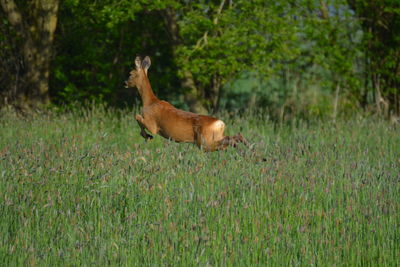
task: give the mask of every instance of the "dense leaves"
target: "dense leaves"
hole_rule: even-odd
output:
[[[400,29],[399,3],[395,1],[322,0],[260,1],[231,0],[207,1],[160,0],[156,1],[144,0],[138,1],[126,0],[110,1],[68,0],[60,3],[50,71],[50,95],[54,103],[68,103],[88,100],[105,101],[116,106],[130,103],[136,98],[134,90],[124,88],[123,83],[132,67],[135,55],[150,55],[153,63],[149,73],[151,82],[157,94],[179,106],[201,112],[205,110],[214,111],[221,107],[240,109],[252,104],[268,108],[273,116],[279,117],[303,115],[335,115],[373,106],[376,111],[387,115],[399,113]],[[0,87],[3,101],[25,82],[19,78],[26,71],[23,56],[19,55],[18,45],[24,38],[5,16],[1,19],[0,31],[2,76]],[[23,11],[29,7],[15,0],[16,5]]]

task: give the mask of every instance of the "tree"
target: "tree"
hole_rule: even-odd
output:
[[[342,94],[348,97],[353,96],[353,105],[358,106],[357,100],[360,95],[360,72],[356,64],[357,60],[361,55],[359,48],[361,41],[358,34],[360,27],[345,0],[320,0],[306,2],[305,6],[307,10],[303,16],[306,21],[304,27],[304,32],[308,41],[313,43],[310,47],[311,61],[319,67],[325,77],[322,79],[327,86],[334,95],[334,99],[332,107],[333,119],[335,119],[338,112],[339,96]]]
[[[21,83],[11,95],[11,101],[23,106],[30,105],[46,104],[49,103],[49,85],[50,65],[53,49],[52,47],[54,38],[54,34],[57,24],[57,13],[59,4],[59,0],[32,0],[28,2],[13,0],[0,0],[1,6],[7,17],[8,23],[12,26],[16,33],[15,40],[18,41],[18,50],[20,51],[23,62],[21,76]]]
[[[178,64],[181,68],[180,73],[191,72],[195,78],[198,90],[204,98],[208,100],[209,109],[214,110],[218,109],[223,86],[234,79],[243,72],[252,72],[266,79],[279,70],[283,59],[288,60],[292,59],[297,52],[294,46],[296,38],[295,33],[296,28],[293,22],[292,11],[287,3],[274,1],[222,1],[190,6],[180,21],[181,33],[183,44],[178,47]]]
[[[365,84],[367,88],[371,84],[378,112],[388,115],[389,112],[400,116],[400,2],[396,0],[365,1],[361,0],[347,0],[350,6],[358,17],[364,33],[363,38],[364,39],[363,48],[365,56]]]
[[[103,13],[107,14],[111,22],[125,20],[135,20],[140,13],[148,14],[154,12],[160,14],[164,21],[164,26],[168,34],[174,62],[177,70],[181,85],[184,90],[185,99],[191,110],[200,113],[205,113],[206,109],[214,111],[218,109],[221,90],[226,83],[242,72],[246,71],[255,70],[265,76],[270,75],[279,65],[274,62],[285,57],[290,58],[295,50],[289,48],[295,38],[294,33],[294,27],[289,16],[284,15],[290,11],[287,4],[271,0],[265,1],[228,1],[224,0],[218,1],[146,1],[136,2],[128,0],[111,1],[103,7]],[[147,38],[159,38],[155,35],[151,35]]]

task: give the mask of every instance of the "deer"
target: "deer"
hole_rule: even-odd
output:
[[[236,147],[240,143],[248,145],[247,140],[240,133],[233,136],[224,136],[225,124],[222,120],[211,116],[202,115],[175,108],[173,105],[166,101],[158,99],[154,93],[147,75],[151,62],[150,58],[147,56],[142,60],[140,56],[135,57],[135,69],[132,70],[128,79],[125,83],[125,88],[132,88],[136,87],[141,98],[143,106],[142,109],[142,114],[136,114],[135,118],[140,128],[140,135],[147,141],[151,139],[157,134],[165,138],[176,142],[191,143],[195,144],[201,149],[207,152],[220,150],[224,150],[228,147]]]

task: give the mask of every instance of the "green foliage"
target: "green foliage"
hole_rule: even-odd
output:
[[[120,20],[112,21],[113,14],[109,13],[113,5],[106,2],[75,1],[61,7],[60,14],[60,24],[58,30],[56,43],[58,52],[54,62],[54,74],[51,81],[53,95],[61,102],[70,102],[92,100],[105,101],[112,104],[122,104],[131,103],[135,98],[134,89],[124,89],[124,83],[133,67],[133,61],[137,54],[145,53],[151,55],[154,66],[151,70],[150,77],[158,95],[173,97],[181,92],[173,88],[177,87],[174,67],[166,33],[162,29],[161,22],[156,20],[157,15],[152,13],[148,14],[137,14],[134,21]],[[157,39],[145,38],[151,34],[159,35]]]
[[[363,29],[364,35],[363,42],[363,50],[366,55],[366,60],[365,69],[366,75],[370,80],[375,95],[375,99],[377,103],[384,101],[388,104],[391,113],[400,114],[400,57],[400,2],[391,0],[377,1],[370,1],[348,0],[350,5],[359,19]]]
[[[316,106],[319,114],[331,112],[333,103],[339,103],[338,110],[345,113],[361,106],[365,108],[370,104],[388,103],[392,113],[400,113],[399,86],[400,9],[398,1],[321,0],[261,1],[253,0],[221,1],[143,0],[107,0],[103,1],[70,0],[61,1],[55,43],[55,53],[51,71],[51,94],[56,103],[71,103],[93,100],[118,105],[131,104],[136,97],[135,90],[122,88],[137,55],[149,55],[153,63],[149,73],[151,82],[158,96],[184,108],[189,94],[194,94],[199,102],[206,103],[212,110],[222,106],[245,110],[250,99],[255,99],[254,105],[272,110],[278,114],[285,105],[304,99],[297,103],[303,114],[308,113],[309,103],[324,103],[324,107],[312,104],[314,111]],[[17,40],[17,33],[10,31],[5,18],[1,23],[0,43],[4,45],[0,55],[2,72],[1,85],[3,97],[16,88],[21,66],[20,57],[12,46]],[[249,73],[258,83],[256,91],[252,86],[236,90],[234,83],[243,79]],[[185,81],[189,75],[193,80],[193,88],[186,88]],[[306,100],[312,94],[315,100]]]
[[[284,17],[279,14],[289,7],[284,4],[274,1],[237,1],[230,3],[222,1],[226,6],[221,5],[218,1],[214,6],[194,5],[180,22],[182,34],[185,44],[179,48],[178,59],[183,71],[190,70],[203,87],[212,87],[213,77],[217,77],[224,84],[230,81],[243,71],[257,70],[262,76],[269,77],[270,73],[274,73],[279,66],[273,63],[282,59],[290,60],[297,51],[291,47],[296,40],[290,16]]]
[[[132,113],[126,110],[108,111],[103,107],[79,109],[71,113],[39,115],[21,118],[9,112],[2,112],[0,118],[0,259],[3,265],[129,265],[318,265],[399,265],[398,223],[400,218],[398,171],[400,167],[398,145],[400,141],[399,129],[391,127],[385,122],[372,119],[354,118],[348,121],[338,121],[336,125],[324,122],[286,126],[274,125],[264,119],[264,114],[257,112],[240,117],[228,118],[222,115],[230,133],[236,133],[241,128],[246,137],[254,144],[252,149],[239,148],[216,153],[202,153],[194,145],[173,143],[158,137],[147,143],[142,139]]]
[[[297,1],[289,3],[273,1],[211,1],[205,2],[161,1],[105,1],[100,4],[82,1],[71,1],[67,9],[61,14],[60,23],[66,29],[74,29],[65,33],[62,42],[67,49],[82,52],[71,60],[70,53],[58,57],[56,72],[64,74],[56,76],[56,80],[61,81],[65,89],[58,95],[75,100],[91,97],[109,99],[122,90],[116,90],[124,79],[135,54],[151,50],[150,55],[158,55],[163,58],[161,61],[153,60],[153,65],[163,71],[151,70],[156,78],[151,81],[161,97],[175,99],[182,92],[176,80],[190,70],[205,99],[214,95],[219,86],[229,90],[229,85],[244,73],[250,71],[267,82],[279,79],[280,72],[290,70],[292,77],[287,77],[286,85],[279,81],[281,94],[279,102],[283,104],[296,80],[315,81],[319,83],[312,86],[320,87],[321,79],[330,92],[339,82],[346,92],[355,92],[360,89],[359,70],[354,67],[355,59],[358,55],[357,36],[358,25],[343,1],[334,1],[326,3],[329,8],[329,17],[320,18],[320,2],[312,1]],[[181,42],[175,49],[171,36],[165,35],[164,21],[155,21],[164,10],[173,8],[177,13],[179,31]],[[80,62],[87,62],[91,69],[84,65],[81,71],[72,68]],[[59,77],[72,77],[74,81],[65,81]],[[270,90],[263,87],[260,92],[265,94]],[[245,99],[245,95],[236,95],[236,97]],[[118,61],[115,65],[115,53],[117,53]],[[110,47],[120,47],[119,52]],[[228,92],[220,95],[235,95]],[[232,99],[238,103],[246,101]],[[127,95],[123,94],[125,100]]]

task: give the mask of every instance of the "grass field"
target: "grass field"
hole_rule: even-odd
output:
[[[393,266],[400,264],[400,130],[383,121],[361,118],[340,121],[335,125],[329,122],[300,123],[296,126],[280,126],[264,120],[258,115],[229,118],[223,116],[229,135],[241,131],[254,144],[252,148],[229,149],[223,152],[205,153],[190,144],[177,144],[158,137],[147,143],[141,137],[131,111],[107,111],[99,109],[62,114],[38,115],[23,118],[6,111],[0,114],[0,266],[31,265],[41,266],[120,265],[265,265],[336,265],[343,266],[366,265]]]

